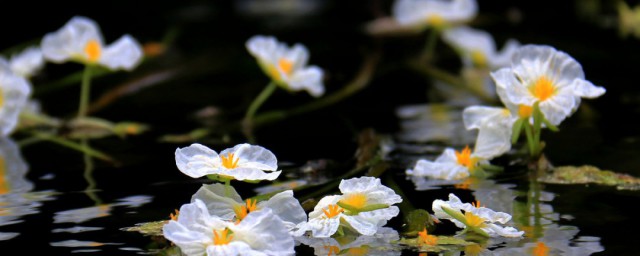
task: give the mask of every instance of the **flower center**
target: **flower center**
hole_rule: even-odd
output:
[[[483,207],[481,205],[481,202],[478,200],[474,201],[476,202],[472,202],[472,205],[477,208]]]
[[[363,247],[355,247],[347,249],[346,254],[343,255],[355,256],[359,256],[368,255],[368,252],[369,248],[365,246],[361,246]]]
[[[322,209],[324,213],[327,218],[332,218],[343,212],[345,210],[336,205],[328,205],[328,210]]]
[[[293,62],[288,60],[289,59],[281,58],[278,61],[277,67],[273,66],[270,66],[269,71],[270,75],[273,79],[278,81],[282,79],[280,72],[280,70],[285,73],[285,75],[289,76],[292,73],[293,69]]]
[[[431,14],[427,19],[427,24],[428,24],[435,27],[440,27],[444,25],[445,21],[442,17],[442,16],[435,14]]]
[[[225,245],[230,243],[233,238],[233,234],[229,234],[229,230],[230,229],[226,228],[219,233],[219,232],[215,230],[213,230],[214,235],[213,240],[213,244],[216,245]]]
[[[95,62],[100,58],[101,54],[101,47],[97,40],[93,39],[88,41],[85,46],[84,51],[86,55],[89,62]]]
[[[418,232],[419,238],[418,244],[424,244],[428,245],[433,246],[437,245],[437,237],[432,235],[428,235],[426,228],[424,228],[423,231]]]
[[[170,219],[174,221],[177,221],[178,219],[179,214],[179,210],[175,209],[174,212],[175,210],[175,215],[174,213],[170,213]]]
[[[351,206],[355,208],[360,209],[364,207],[366,205],[367,199],[366,195],[362,193],[354,193],[346,195],[345,196],[340,202]]]
[[[9,184],[7,178],[6,168],[5,162],[3,157],[0,157],[0,195],[3,195],[8,193],[9,192],[10,192]]]
[[[338,255],[340,253],[340,249],[336,246],[332,246],[326,245],[325,244],[324,249],[328,251],[328,252],[327,256]]]
[[[223,166],[228,169],[232,169],[236,168],[239,160],[239,158],[234,158],[234,154],[233,153],[229,153],[226,157],[221,155],[220,156],[221,161]]]
[[[473,50],[471,53],[471,59],[473,63],[477,66],[481,67],[485,67],[487,64],[487,59],[485,54],[481,51],[477,50]]]
[[[467,211],[464,216],[467,224],[468,225],[472,227],[481,228],[485,226],[484,219],[476,215],[471,212]]]
[[[252,212],[258,209],[256,204],[258,202],[254,199],[246,199],[246,204],[244,205],[239,205],[235,206],[233,210],[236,215],[237,223],[238,223],[243,219],[251,212]]]
[[[532,115],[533,109],[533,107],[525,105],[519,105],[518,108],[518,114],[520,118],[528,118]]]
[[[458,164],[462,165],[466,167],[471,171],[474,169],[478,161],[478,157],[471,157],[471,151],[468,145],[460,152],[461,151],[456,151],[455,153],[457,160]]]
[[[549,249],[543,242],[539,242],[535,245],[537,246],[533,248],[533,253],[531,253],[535,256],[547,256],[549,251]]]
[[[535,97],[541,101],[544,101],[551,97],[555,92],[556,89],[552,81],[543,76],[542,76],[534,83],[533,87],[530,88],[531,92],[534,96]]]

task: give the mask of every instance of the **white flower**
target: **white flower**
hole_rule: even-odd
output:
[[[11,133],[16,126],[19,118],[19,115],[25,105],[31,93],[31,87],[28,81],[24,78],[17,75],[5,68],[0,68],[0,131],[2,136],[6,136]]]
[[[275,37],[258,35],[251,38],[246,42],[246,47],[252,56],[256,58],[260,66],[269,77],[280,86],[287,90],[294,91],[306,90],[310,94],[315,97],[323,96],[325,90],[323,83],[323,70],[316,66],[307,66],[309,55],[308,51],[302,44],[295,44],[292,48],[278,41]]]
[[[379,228],[385,225],[387,221],[399,214],[399,208],[391,205],[402,202],[402,198],[391,189],[381,184],[380,179],[371,177],[361,177],[341,181],[339,188],[343,195],[339,195],[327,196],[321,199],[315,207],[313,211],[309,213],[309,221],[298,225],[298,230],[294,232],[295,237],[302,235],[307,231],[311,231],[313,237],[329,237],[337,232],[343,220],[348,227],[363,235],[372,235],[376,233]]]
[[[210,214],[202,201],[197,200],[193,203],[186,204],[181,207],[177,221],[171,220],[163,228],[163,233],[166,238],[178,246],[185,255],[261,255],[294,255],[294,240],[284,227],[281,220],[268,209],[251,213],[241,222],[237,225]]]
[[[17,75],[25,78],[29,78],[39,71],[44,65],[44,60],[42,52],[39,48],[35,47],[29,47],[20,53],[12,56],[9,61],[0,56],[0,68],[6,69],[10,70]]]
[[[512,227],[504,227],[494,223],[498,223],[503,225],[511,220],[511,215],[503,212],[497,212],[485,207],[481,207],[479,202],[475,205],[468,203],[462,203],[460,199],[453,194],[449,194],[449,201],[435,200],[432,205],[432,209],[436,217],[440,219],[447,219],[453,222],[458,228],[478,228],[485,232],[490,236],[517,237],[521,237],[524,233],[523,231],[519,231]],[[464,220],[466,224],[447,213],[443,208],[446,208],[462,215],[460,211],[464,211]]]
[[[240,196],[232,186],[228,188],[228,195],[225,195],[225,187],[223,184],[216,183],[208,185],[204,185],[192,196],[191,203],[199,200],[203,201],[207,207],[210,214],[215,215],[223,219],[231,221],[231,220],[242,221],[249,213],[269,208],[270,210],[283,221],[289,231],[298,224],[306,221],[307,215],[297,199],[293,197],[293,192],[290,190],[284,191],[274,195],[268,200],[259,202],[249,199],[243,201]]]
[[[180,171],[193,178],[198,178],[207,175],[219,175],[225,178],[230,178],[240,180],[274,180],[280,175],[281,171],[267,173],[266,171],[275,171],[277,168],[277,160],[274,154],[268,150],[262,147],[248,144],[240,144],[228,149],[223,150],[219,154],[207,147],[200,144],[195,143],[188,147],[178,148],[175,153],[176,164]]]
[[[32,190],[34,186],[26,177],[28,170],[28,166],[21,154],[18,145],[8,137],[0,137],[0,201],[7,202],[6,198],[2,198],[3,195],[12,194],[16,194],[22,196],[23,194]],[[2,221],[0,221],[0,226],[2,225]]]
[[[574,112],[578,107],[582,97],[589,98],[598,97],[605,93],[605,89],[594,85],[585,79],[584,73],[579,63],[567,54],[548,46],[529,45],[521,47],[513,56],[510,67],[503,68],[491,74],[497,85],[499,94],[504,94],[503,102],[517,106],[531,107],[538,101],[540,110],[546,119],[553,125],[557,125]]]
[[[58,31],[46,34],[42,41],[41,46],[44,57],[48,60],[57,63],[62,63],[70,60],[86,64],[99,64],[113,70],[122,69],[129,71],[136,67],[139,63],[143,55],[142,47],[135,39],[128,35],[125,35],[110,45],[106,46],[103,41],[102,35],[98,26],[94,21],[85,17],[75,16]]]
[[[463,115],[463,119],[466,129],[479,129],[475,145],[475,152],[482,152],[479,156],[486,159],[490,159],[499,156],[503,154],[511,149],[511,138],[513,130],[513,125],[517,119],[509,109],[496,107],[474,106],[464,108]]]
[[[478,11],[476,0],[453,0],[449,1],[441,0],[396,0],[393,7],[393,16],[401,25],[417,27],[441,27],[448,24],[457,23],[462,23],[470,20],[475,17]]]
[[[442,39],[459,51],[463,59],[463,63],[467,66],[471,66],[488,67],[492,69],[496,69],[506,66],[510,63],[511,57],[520,46],[518,42],[514,40],[508,40],[502,51],[498,51],[493,37],[487,32],[470,28],[471,27],[461,26],[444,31]]]
[[[446,148],[444,152],[434,161],[419,159],[416,163],[413,169],[406,170],[406,174],[415,176],[428,177],[436,179],[451,180],[460,180],[468,177],[481,167],[480,165],[488,164],[487,160],[495,150],[493,148],[481,147],[480,149],[486,151],[474,151],[473,154],[468,146],[461,151],[456,151],[451,148]]]

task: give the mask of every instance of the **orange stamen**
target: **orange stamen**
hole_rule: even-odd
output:
[[[518,108],[518,116],[521,118],[527,118],[531,117],[531,116],[533,112],[533,107],[524,105],[519,105]]]
[[[94,39],[90,40],[89,40],[85,46],[84,51],[87,57],[87,60],[92,63],[97,62],[101,55],[101,47],[98,41]]]
[[[552,81],[543,76],[542,77],[538,79],[530,89],[532,94],[538,99],[541,101],[544,101],[551,97],[555,92],[556,89]]]
[[[213,244],[216,245],[225,245],[230,243],[233,238],[233,234],[229,234],[229,229],[226,228],[219,233],[217,232],[219,231],[213,230],[214,235],[213,240]]]
[[[478,161],[478,157],[471,157],[471,150],[468,145],[460,152],[461,151],[455,151],[455,153],[457,160],[458,164],[462,165],[466,167],[471,171],[474,169]]]
[[[332,218],[343,212],[345,210],[336,205],[328,205],[328,210],[322,209],[324,213],[327,218]]]
[[[531,253],[535,256],[547,256],[549,252],[549,248],[542,242],[539,242],[535,245],[537,246],[533,248],[533,253]]]
[[[418,232],[419,237],[418,242],[419,244],[423,244],[431,246],[433,246],[437,245],[438,238],[437,237],[432,235],[428,235],[426,228],[424,228],[423,231]]]
[[[481,228],[486,226],[483,219],[480,217],[476,215],[471,212],[467,211],[466,213],[465,211],[465,219],[468,225],[472,227]]]
[[[170,213],[170,219],[174,221],[177,221],[178,219],[179,214],[179,210],[175,209],[174,212],[175,210],[175,215],[174,213]]]
[[[367,199],[366,195],[362,193],[353,193],[351,194],[345,195],[345,196],[340,202],[348,205],[353,207],[357,209],[361,209],[362,208],[366,205]]]
[[[244,205],[240,205],[236,206],[233,210],[236,215],[236,224],[237,224],[246,217],[249,213],[254,211],[257,210],[257,200],[253,199],[246,199],[246,204]]]
[[[236,168],[239,160],[239,158],[235,158],[234,160],[234,155],[233,153],[229,153],[227,156],[227,157],[220,155],[220,158],[223,166],[228,169],[232,169]]]

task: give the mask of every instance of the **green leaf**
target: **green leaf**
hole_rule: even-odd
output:
[[[511,144],[515,144],[520,136],[525,118],[519,118],[514,124],[512,130]]]
[[[426,210],[422,209],[417,209],[409,212],[404,218],[404,222],[405,224],[403,233],[408,236],[417,236],[419,232],[423,231],[425,228],[429,231],[432,231],[435,226],[432,218],[430,213]]]
[[[123,228],[120,230],[131,232],[138,232],[144,235],[153,236],[163,236],[163,232],[162,229],[164,225],[169,221],[166,220],[161,220],[163,221],[158,221],[141,223],[134,225],[136,226]]]

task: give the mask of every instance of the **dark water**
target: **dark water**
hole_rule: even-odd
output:
[[[116,1],[99,8],[94,5],[59,6],[55,3],[45,4],[34,18],[39,21],[6,28],[10,38],[0,43],[4,48],[39,37],[58,28],[73,15],[80,14],[96,19],[109,42],[126,31],[144,42],[161,40],[169,31],[178,31],[175,43],[166,56],[142,66],[131,75],[119,74],[94,82],[94,97],[99,96],[114,85],[160,71],[182,67],[175,76],[119,100],[94,114],[114,121],[133,120],[150,124],[153,128],[148,133],[127,139],[109,138],[92,141],[91,145],[118,159],[118,164],[95,161],[95,168],[89,172],[85,170],[81,154],[45,141],[18,149],[5,139],[2,143],[11,153],[12,176],[5,176],[9,188],[0,188],[0,248],[22,252],[42,252],[54,255],[85,253],[109,255],[155,254],[167,245],[166,241],[120,230],[142,222],[167,219],[170,212],[187,202],[205,180],[194,180],[180,173],[175,166],[174,150],[187,144],[158,143],[158,138],[165,134],[186,132],[206,124],[230,122],[242,117],[244,109],[267,81],[244,48],[245,40],[255,34],[273,34],[285,42],[303,42],[311,50],[311,62],[327,70],[327,91],[335,91],[353,77],[365,56],[374,52],[382,52],[381,64],[368,87],[347,100],[332,107],[263,127],[257,131],[258,143],[274,152],[286,174],[281,179],[305,179],[317,183],[318,177],[335,176],[352,165],[357,145],[357,134],[367,128],[392,137],[397,146],[387,160],[391,166],[383,178],[395,181],[413,207],[430,209],[432,200],[443,199],[452,191],[466,201],[480,198],[488,207],[514,213],[514,221],[569,255],[634,255],[635,229],[640,228],[632,208],[640,193],[597,185],[550,185],[533,182],[522,165],[512,163],[508,155],[494,162],[507,167],[504,174],[489,180],[469,182],[468,187],[449,185],[429,187],[419,181],[408,180],[403,173],[417,157],[434,157],[443,145],[408,142],[402,120],[394,114],[399,106],[427,103],[429,80],[401,66],[402,60],[423,47],[425,35],[387,38],[372,38],[362,33],[363,23],[388,12],[391,1],[308,1],[318,8],[308,15],[273,14],[251,14],[240,7],[245,1],[230,3],[209,3],[205,1],[170,3]],[[567,52],[581,63],[589,80],[608,89],[600,99],[585,101],[580,110],[563,124],[559,133],[543,133],[547,156],[554,165],[594,165],[604,169],[640,176],[640,90],[635,79],[640,46],[638,39],[620,39],[615,28],[605,24],[615,18],[613,10],[605,4],[597,18],[577,14],[575,1],[533,1],[517,4],[506,1],[480,1],[481,16],[473,26],[493,32],[499,43],[513,37],[524,43],[548,44]],[[74,113],[78,86],[34,95],[51,115],[63,117]],[[245,141],[237,130],[215,130],[210,140],[200,141],[217,150]],[[279,90],[262,109],[290,108],[312,99],[304,94],[293,96]],[[533,239],[526,238],[516,242],[508,241],[487,246],[506,255],[528,255]],[[79,68],[73,65],[51,66],[33,82],[37,91],[45,84]],[[300,173],[300,168],[309,162],[330,162],[335,168],[316,176]],[[440,45],[443,68],[455,71],[459,64],[451,51]],[[206,106],[220,110],[222,114],[205,122],[192,114]],[[253,196],[256,185],[233,183],[244,197]],[[465,142],[462,132],[452,137],[453,145],[461,147]],[[5,22],[26,16],[20,11],[1,18]],[[314,250],[301,244],[297,249],[300,255],[312,254]],[[403,220],[398,216],[389,226],[400,229]],[[508,15],[522,16],[520,22],[509,22]],[[418,255],[407,248],[402,255]],[[16,134],[15,142],[27,137],[22,134]],[[453,233],[445,227],[438,231]]]

